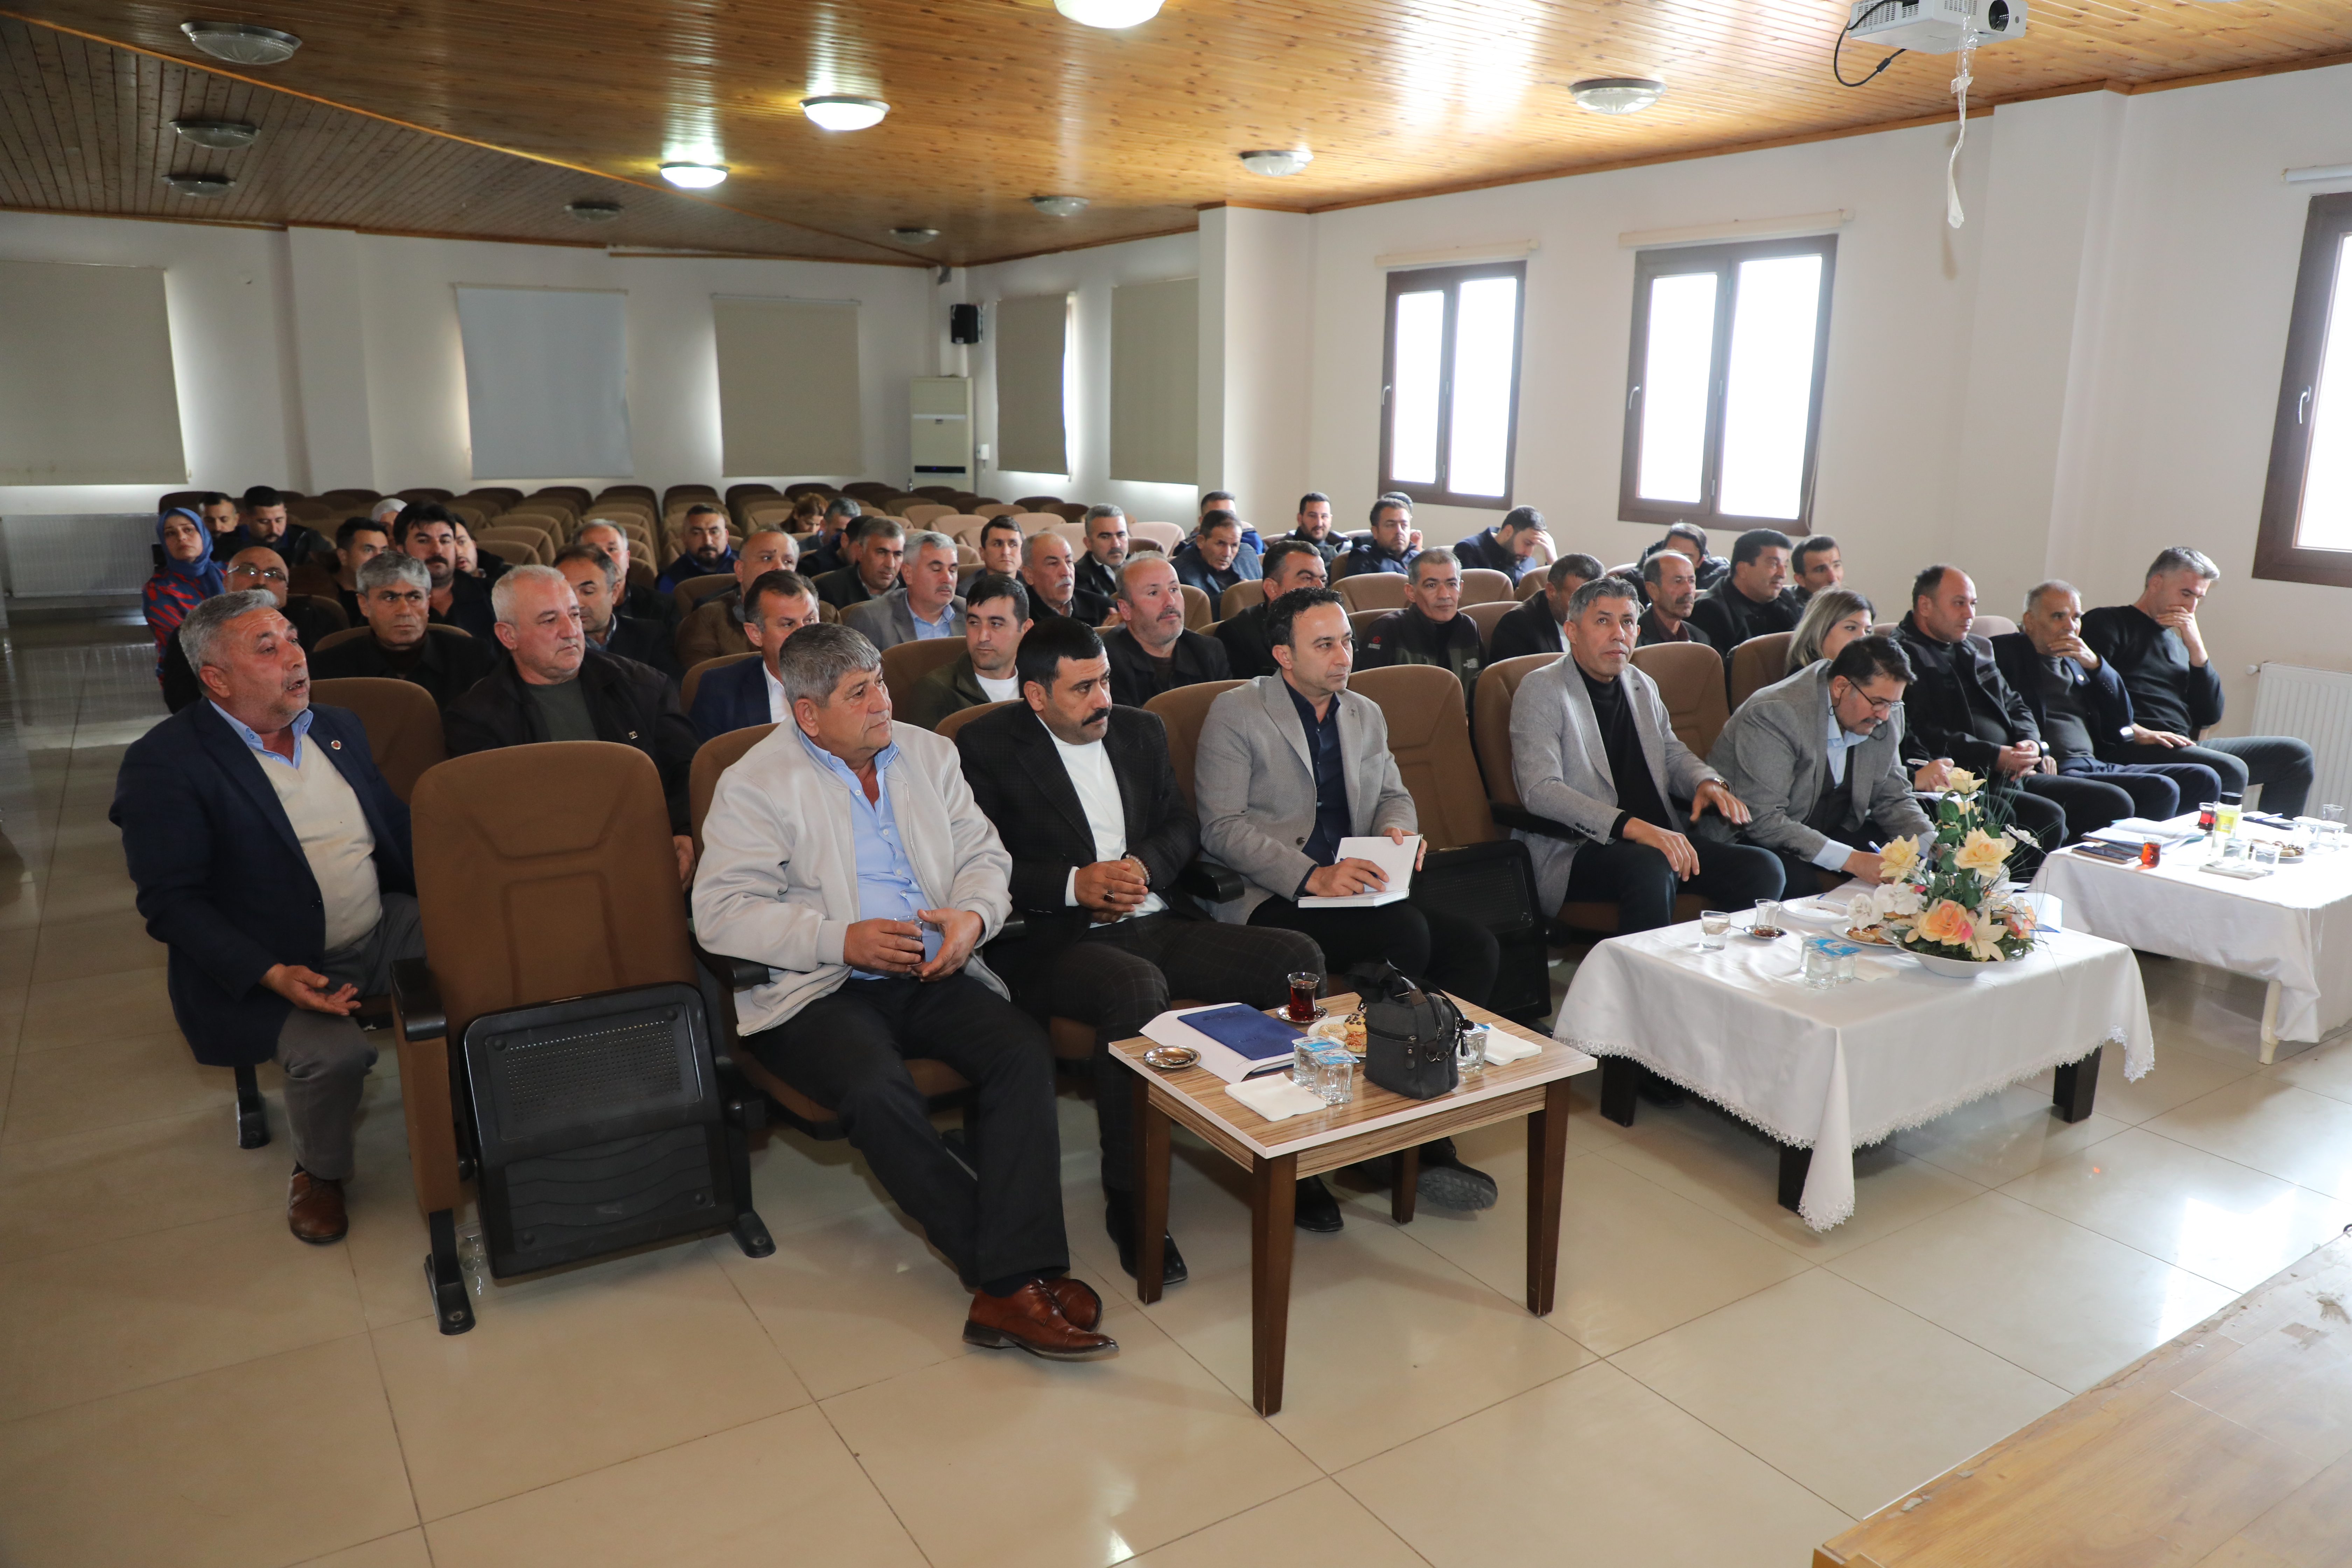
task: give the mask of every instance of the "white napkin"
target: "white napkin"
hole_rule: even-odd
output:
[[[1540,1047],[1490,1026],[1486,1035],[1486,1059],[1489,1064],[1500,1065],[1525,1059],[1539,1054]]]
[[[1278,1121],[1297,1114],[1322,1110],[1328,1107],[1320,1096],[1296,1084],[1286,1074],[1271,1074],[1248,1081],[1226,1085],[1224,1091],[1269,1121]]]

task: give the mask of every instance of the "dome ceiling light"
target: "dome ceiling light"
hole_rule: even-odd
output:
[[[892,237],[903,244],[913,245],[926,244],[937,238],[940,233],[939,229],[924,226],[900,226],[892,228],[889,232]]]
[[[1070,217],[1085,210],[1090,204],[1090,198],[1076,195],[1038,195],[1028,198],[1031,205],[1042,213],[1055,217]]]
[[[618,203],[604,200],[582,200],[568,204],[565,210],[575,220],[591,223],[604,223],[614,220],[621,215],[623,209]]]
[[[163,180],[177,194],[192,197],[211,198],[226,195],[236,183],[232,177],[224,174],[199,173],[165,174]]]
[[[167,122],[181,138],[201,147],[218,150],[230,150],[248,146],[257,138],[258,127],[249,122],[195,119],[176,119]]]
[[[1271,177],[1286,177],[1297,174],[1313,161],[1314,155],[1310,150],[1302,147],[1294,149],[1277,149],[1245,151],[1237,154],[1240,160],[1252,173]]]
[[[247,66],[267,66],[279,64],[291,58],[302,43],[295,35],[255,25],[215,21],[188,21],[181,24],[183,32],[199,51],[230,63]]]
[[[1628,78],[1610,78],[1579,80],[1569,87],[1570,95],[1580,107],[1598,114],[1621,115],[1635,113],[1654,104],[1666,89],[1664,82],[1652,79]]]
[[[803,99],[799,103],[806,118],[821,129],[830,132],[853,132],[869,128],[882,121],[889,110],[889,105],[880,99],[851,95],[823,95]]]
[[[1055,0],[1055,7],[1064,16],[1080,24],[1098,28],[1119,29],[1135,26],[1154,18],[1161,8],[1161,0]]]
[[[725,164],[680,161],[664,163],[659,166],[662,178],[682,189],[698,190],[712,188],[723,183],[729,177],[730,170]]]

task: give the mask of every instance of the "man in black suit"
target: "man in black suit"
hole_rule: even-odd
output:
[[[863,514],[860,503],[848,496],[835,496],[826,504],[816,533],[812,536],[803,552],[798,569],[812,579],[855,563],[851,528]]]
[[[615,657],[629,658],[656,669],[676,681],[682,674],[675,654],[673,640],[661,624],[635,620],[618,609],[619,566],[602,550],[593,545],[575,542],[559,551],[553,564],[571,584],[582,612],[583,626],[592,647]]]
[[[1076,585],[1112,598],[1118,595],[1119,573],[1129,558],[1129,525],[1122,508],[1103,503],[1090,508],[1084,521],[1086,551],[1076,562]]]
[[[344,611],[347,626],[358,626],[363,618],[358,602],[357,573],[369,560],[391,548],[390,524],[369,518],[353,517],[346,520],[336,531],[332,571],[338,601]]]
[[[403,679],[424,688],[444,710],[489,672],[498,662],[495,646],[448,630],[434,631],[428,626],[430,580],[425,564],[402,553],[387,552],[372,559],[360,572],[360,604],[367,636],[348,638],[311,657],[310,669],[313,679],[366,678]]]
[[[1104,633],[1101,639],[1109,660],[1112,698],[1118,704],[1141,708],[1153,697],[1177,687],[1230,679],[1226,653],[1222,642],[1184,626],[1185,601],[1173,567],[1155,555],[1129,561],[1120,573],[1119,602],[1125,624]]]
[[[111,809],[149,934],[168,946],[168,988],[177,1023],[199,1061],[211,1066],[282,1065],[286,1113],[296,1160],[287,1210],[290,1232],[308,1243],[333,1242],[349,1229],[342,1186],[355,1173],[352,1118],[375,1053],[352,1017],[361,995],[386,992],[393,963],[424,953],[411,859],[408,811],[376,770],[358,716],[334,708],[311,709],[306,654],[267,593],[219,595],[191,610],[178,632],[206,697],[152,729],[125,753]]]
[[[963,772],[982,813],[994,823],[1013,864],[1009,886],[1013,908],[1028,912],[1028,935],[991,947],[986,958],[1032,1013],[1074,1018],[1096,1028],[1095,1072],[1108,1228],[1129,1273],[1136,1268],[1131,1073],[1108,1053],[1111,1042],[1133,1037],[1176,995],[1271,1008],[1285,1000],[1289,973],[1322,970],[1320,950],[1298,933],[1216,922],[1176,882],[1198,847],[1198,820],[1179,792],[1162,724],[1156,715],[1112,701],[1110,661],[1093,629],[1059,617],[1038,622],[1024,638],[1016,659],[1024,700],[968,723],[955,736]],[[1186,1277],[1171,1241],[1165,1278],[1171,1283]]]
[[[905,526],[899,520],[884,514],[855,519],[848,530],[848,564],[813,578],[821,601],[840,609],[882,596],[897,584],[904,553]]]
[[[1787,534],[1773,529],[1753,529],[1743,533],[1734,544],[1728,577],[1699,599],[1690,613],[1689,621],[1717,648],[1726,653],[1751,637],[1775,632],[1793,630],[1802,607],[1788,586],[1792,542]]]
[[[585,523],[574,536],[573,543],[592,545],[604,551],[614,562],[622,586],[617,603],[618,612],[635,621],[659,624],[673,637],[681,618],[674,593],[660,590],[653,582],[633,583],[630,578],[632,560],[629,536],[619,525],[598,519]]]
[[[1051,617],[1071,617],[1090,627],[1102,626],[1110,616],[1111,602],[1108,597],[1076,586],[1070,542],[1051,529],[1043,529],[1023,541],[1021,578],[1029,594],[1031,616],[1039,624]]]
[[[1502,616],[1488,637],[1486,665],[1490,668],[1507,658],[1536,654],[1558,654],[1567,650],[1562,633],[1569,598],[1578,588],[1606,574],[1599,560],[1582,552],[1561,555],[1547,568],[1543,589],[1525,598],[1517,607]]]
[[[291,521],[282,494],[271,486],[258,485],[249,488],[238,503],[239,525],[235,532],[215,538],[215,559],[225,559],[246,548],[258,545],[273,549],[292,568],[318,560],[324,563],[331,560],[333,550],[326,539],[303,524]]]
[[[1272,601],[1295,589],[1327,587],[1328,557],[1314,541],[1293,536],[1279,537],[1269,545],[1264,560],[1263,599],[1216,625],[1216,639],[1224,646],[1230,677],[1246,679],[1278,673],[1266,625]],[[1328,511],[1327,502],[1322,509],[1328,532]]]
[[[495,640],[496,615],[488,588],[478,579],[460,570],[454,518],[440,506],[426,501],[404,509],[396,522],[395,548],[425,565],[431,582],[430,616],[435,623],[457,626],[487,645]]]

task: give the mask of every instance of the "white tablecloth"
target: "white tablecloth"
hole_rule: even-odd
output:
[[[2073,930],[2048,934],[2031,957],[1988,967],[1973,980],[1932,975],[1908,958],[1882,952],[1887,977],[1816,991],[1793,982],[1801,953],[1793,937],[1762,944],[1733,933],[1720,952],[1696,952],[1696,923],[1603,941],[1580,963],[1559,1015],[1554,1036],[1592,1055],[1627,1057],[1754,1124],[1780,1142],[1813,1150],[1799,1213],[1815,1230],[1831,1228],[1853,1212],[1853,1152],[2107,1045],[2123,1046],[2126,1076],[2137,1079],[2153,1066],[2153,1041],[2139,973],[2130,948]]]
[[[2068,851],[2047,857],[2033,884],[2063,898],[2068,925],[2143,950],[2217,966],[2280,984],[2274,1035],[2281,1039],[2313,1043],[2352,1019],[2352,851],[2314,857],[2257,880],[2236,880],[2200,870],[2208,850],[2201,844],[2168,848],[2155,869],[2114,864]]]

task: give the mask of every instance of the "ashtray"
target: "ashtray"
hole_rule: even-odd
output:
[[[1165,1072],[1180,1071],[1196,1065],[1200,1058],[1198,1051],[1191,1047],[1160,1045],[1155,1047],[1144,1053],[1142,1060],[1153,1068]]]
[[[1328,1016],[1328,1008],[1319,1002],[1314,1007],[1312,1018],[1305,1025],[1291,1016],[1286,1005],[1268,1010],[1270,1016],[1278,1022],[1303,1029],[1308,1028],[1313,1022],[1323,1020]]]
[[[1751,926],[1747,928],[1740,928],[1741,933],[1756,940],[1766,942],[1775,941],[1786,933],[1784,928],[1769,926],[1763,927]]]

